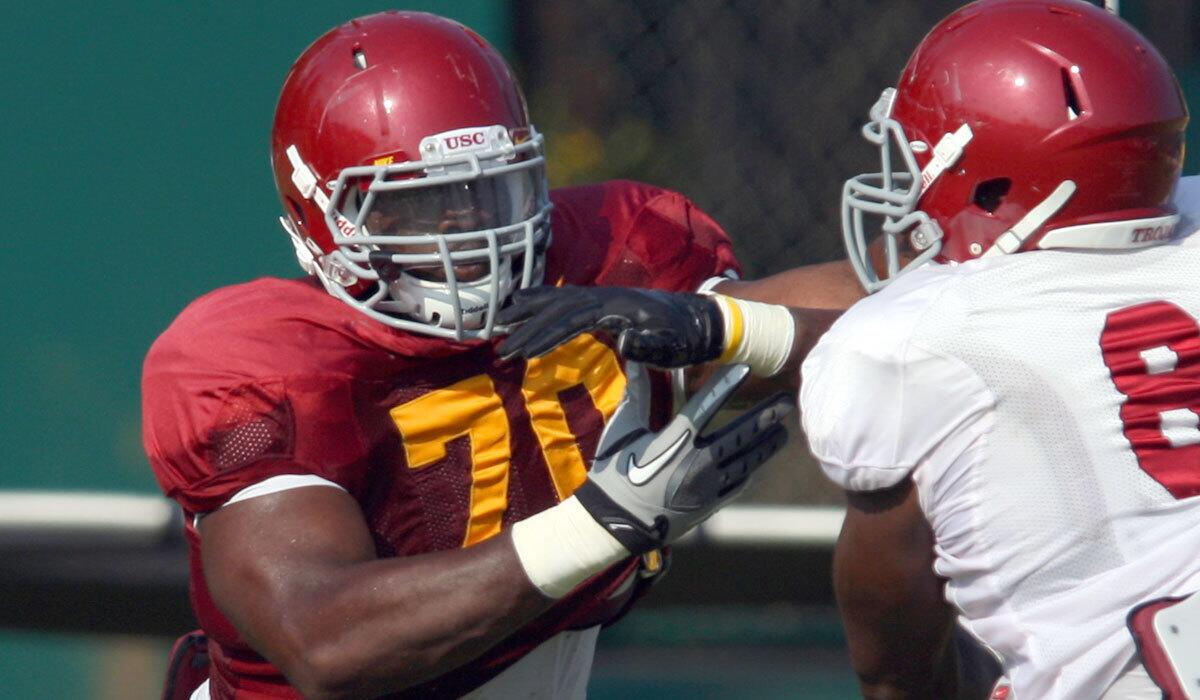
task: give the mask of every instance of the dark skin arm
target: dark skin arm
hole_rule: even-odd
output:
[[[849,263],[845,260],[790,269],[759,280],[722,282],[713,290],[722,294],[743,299],[789,306],[793,318],[795,333],[791,354],[783,368],[773,378],[755,378],[747,383],[739,396],[739,404],[747,404],[781,389],[798,390],[800,365],[819,339],[845,310],[863,297],[865,293]],[[700,365],[688,370],[687,381],[689,392],[698,388],[713,371],[712,365]]]
[[[433,679],[475,658],[552,605],[527,579],[507,532],[470,548],[405,557],[379,559],[358,504],[345,492],[331,487],[310,486],[236,502],[202,518],[199,527],[206,581],[217,604],[252,647],[274,664],[307,699],[373,697]]]
[[[920,508],[915,487],[908,478],[896,487],[871,493],[847,493],[847,515],[835,549],[833,567],[835,593],[845,629],[851,660],[865,698],[882,700],[987,698],[999,671],[977,646],[965,638],[955,639],[955,613],[943,596],[944,581],[933,572],[934,538]]]
[[[831,262],[803,266],[783,271],[759,280],[740,281],[732,280],[720,283],[716,291],[736,297],[799,308],[843,311],[866,295],[849,262],[842,260]]]

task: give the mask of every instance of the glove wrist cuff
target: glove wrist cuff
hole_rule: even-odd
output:
[[[576,492],[575,496],[590,515],[605,531],[631,553],[642,554],[665,545],[667,534],[667,523],[665,518],[660,518],[653,527],[648,527],[626,510],[613,501],[600,487],[590,481],[586,481]]]
[[[565,595],[585,580],[630,555],[631,551],[627,548],[594,518],[579,500],[573,496],[555,506],[514,524],[511,530],[511,538],[519,560],[529,579],[545,596],[556,599]]]

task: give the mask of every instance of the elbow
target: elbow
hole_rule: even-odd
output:
[[[346,700],[371,696],[367,675],[351,663],[341,654],[323,644],[316,644],[281,666],[281,670],[292,686],[307,700]]]
[[[305,700],[350,700],[364,697],[360,692],[353,689],[329,685],[322,679],[317,678],[305,679],[298,679],[290,683]]]
[[[307,700],[338,700],[355,697],[354,692],[353,674],[336,655],[316,650],[315,646],[311,648],[298,649],[286,659],[281,659],[277,664],[280,670],[294,688]]]
[[[350,650],[350,645],[339,639],[340,635],[315,630],[303,625],[282,624],[277,642],[275,658],[270,659],[293,687],[307,700],[338,700],[373,696],[367,687],[370,683],[369,670],[356,660]]]
[[[415,686],[428,678],[425,670],[415,665],[409,669],[412,673],[398,673],[394,666],[388,674],[380,672],[386,666],[370,653],[357,653],[353,642],[335,635],[308,637],[308,643],[291,645],[291,653],[277,665],[291,685],[307,700],[353,700],[396,692]]]
[[[357,697],[362,697],[352,692],[329,688],[320,684],[320,681],[314,679],[312,682],[305,682],[298,679],[290,682],[292,686],[305,700],[347,700]]]

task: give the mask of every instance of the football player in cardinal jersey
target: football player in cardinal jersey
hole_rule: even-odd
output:
[[[514,290],[539,285],[628,285],[687,292],[734,274],[738,266],[724,231],[682,195],[624,180],[549,192],[541,136],[527,118],[525,101],[503,58],[478,35],[459,24],[430,14],[391,12],[360,18],[327,32],[301,55],[284,81],[270,145],[286,231],[308,278],[258,280],[212,292],[190,304],[152,346],[143,374],[144,444],[158,482],[187,514],[193,604],[204,633],[187,637],[183,659],[210,659],[201,685],[185,683],[192,664],[178,663],[167,696],[197,698],[368,697],[581,698],[585,692],[597,630],[623,612],[661,567],[660,549],[736,494],[750,472],[780,446],[790,397],[770,398],[729,426],[701,436],[705,424],[746,376],[745,365],[720,373],[672,418],[669,377],[623,361],[606,339],[581,335],[541,358],[506,360],[494,351],[500,309]]]
[[[869,295],[840,318],[810,353],[802,367],[801,414],[810,445],[826,474],[848,492],[848,514],[834,554],[835,585],[852,659],[866,697],[987,697],[987,687],[972,687],[951,637],[955,619],[1003,665],[1012,698],[1185,698],[1200,674],[1200,509],[1200,178],[1180,178],[1188,113],[1177,81],[1158,51],[1122,20],[1081,0],[981,0],[948,16],[918,45],[894,89],[884,90],[862,133],[880,152],[881,172],[850,178],[843,193],[843,232],[851,262]],[[652,356],[656,342],[641,318],[616,314],[600,322],[637,341],[630,356]],[[679,294],[673,305],[703,319],[728,304]],[[521,296],[506,314],[546,328],[556,325],[538,310],[524,311]],[[713,349],[693,343],[669,355],[687,361],[713,359]],[[603,290],[607,306],[630,305],[645,292]],[[649,326],[683,327],[683,313]],[[803,296],[774,300],[802,306]]]

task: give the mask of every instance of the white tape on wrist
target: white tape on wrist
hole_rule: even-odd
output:
[[[560,598],[591,576],[629,556],[630,552],[606,531],[588,512],[573,495],[558,505],[516,523],[512,529],[511,537],[519,559],[530,581],[549,598]]]
[[[790,311],[785,306],[745,300],[718,294],[712,294],[713,299],[718,303],[724,320],[725,348],[718,360],[721,364],[747,363],[756,376],[769,377],[779,372],[784,366],[791,353],[795,335],[795,325]]]

